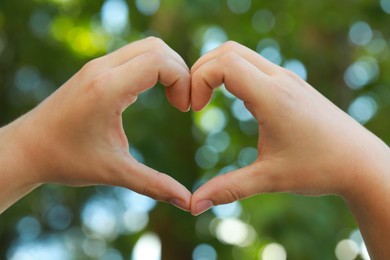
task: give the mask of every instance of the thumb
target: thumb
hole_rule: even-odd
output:
[[[239,200],[250,197],[259,193],[267,192],[272,190],[270,177],[267,173],[267,163],[257,161],[252,164],[236,170],[213,178],[200,187],[193,195],[191,201],[191,214],[195,216],[204,212],[214,206],[230,203]]]
[[[180,183],[170,176],[166,174],[157,171],[141,163],[137,162],[134,158],[130,158],[122,171],[121,178],[123,182],[118,184],[119,186],[123,186],[143,195],[147,196],[159,201],[167,202],[183,210],[188,211],[190,210],[190,206],[191,194],[189,190]]]

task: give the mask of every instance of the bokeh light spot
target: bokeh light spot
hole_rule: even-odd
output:
[[[128,209],[125,213],[123,217],[123,221],[125,227],[129,233],[135,233],[140,231],[144,229],[147,225],[149,221],[149,216],[147,212],[143,212],[130,209]]]
[[[219,156],[217,151],[212,147],[208,145],[207,145],[200,147],[196,152],[195,156],[195,160],[198,166],[204,169],[209,169],[213,167],[217,164],[219,160]]]
[[[206,140],[206,144],[214,148],[217,152],[221,152],[225,151],[228,147],[230,143],[230,138],[229,134],[224,131],[220,131],[222,132],[213,133],[209,135],[208,136]]]
[[[356,229],[352,231],[349,237],[349,240],[351,240],[355,242],[359,247],[360,253],[361,258],[365,260],[370,260],[366,246],[361,233],[359,229],[357,227]]]
[[[348,114],[354,118],[359,122],[362,124],[366,123],[376,114],[378,107],[376,100],[372,97],[367,95],[363,95],[355,99],[351,104],[348,109]]]
[[[114,199],[103,198],[99,196],[94,196],[86,203],[83,210],[81,215],[83,224],[90,229],[93,233],[109,238],[115,237],[117,232],[117,225],[116,212],[118,212],[118,208],[117,201],[113,200]]]
[[[160,239],[157,234],[149,232],[142,235],[135,245],[132,254],[132,260],[160,260],[161,258],[161,243]]]
[[[98,53],[105,45],[105,40],[103,36],[99,34],[96,34],[87,27],[80,26],[76,26],[69,30],[66,36],[65,41],[71,48],[75,53],[84,56],[92,56]]]
[[[222,109],[216,107],[208,106],[208,107],[203,110],[203,111],[199,113],[200,118],[199,123],[198,125],[203,132],[208,133],[214,133],[222,131],[225,127],[227,123],[227,119]]]
[[[253,116],[248,110],[245,106],[243,101],[237,98],[238,99],[235,99],[231,107],[232,113],[234,117],[240,121],[248,121],[253,119]]]
[[[141,13],[147,16],[150,16],[156,13],[158,10],[160,6],[160,0],[136,0],[136,2],[135,3],[137,8],[140,12]]]
[[[219,170],[218,174],[224,174],[235,170],[239,168],[235,165],[228,165],[224,167]]]
[[[367,51],[373,54],[378,54],[384,51],[385,51],[388,46],[387,41],[382,38],[374,38],[366,47]]]
[[[371,57],[365,57],[360,59],[348,67],[344,75],[344,79],[347,85],[352,89],[359,89],[372,82],[378,77],[379,71],[379,67],[376,60]]]
[[[336,245],[335,252],[337,259],[342,260],[351,260],[355,259],[358,255],[360,250],[359,251],[359,246],[353,240],[347,239],[343,239],[345,240],[342,240]]]
[[[201,48],[201,55],[203,55],[208,52],[218,47],[219,46],[223,43],[227,41],[227,36],[225,32],[221,27],[217,26],[210,26],[205,32],[203,36],[203,44]]]
[[[25,93],[28,93],[35,90],[37,88],[38,88],[42,81],[39,71],[35,68],[30,66],[23,66],[17,70],[15,77],[15,83],[17,88],[21,91]]]
[[[41,239],[27,242],[17,243],[13,246],[7,254],[7,259],[12,260],[30,260],[34,259],[45,260],[50,260],[54,259],[59,260],[65,260],[73,258],[70,252],[66,249],[62,239],[56,236],[48,236]]]
[[[51,32],[55,39],[60,40],[61,40],[65,39],[69,32],[73,27],[74,26],[73,22],[70,18],[63,16],[58,16],[54,18],[51,23]]]
[[[290,59],[292,60],[286,60],[283,65],[284,68],[293,72],[299,76],[301,78],[306,81],[307,79],[307,71],[305,66],[301,61],[294,59]]]
[[[247,12],[250,8],[252,3],[251,0],[227,0],[227,3],[229,8],[233,13],[238,14],[242,14]]]
[[[102,239],[97,237],[90,237],[83,240],[82,246],[84,253],[88,256],[92,258],[98,258],[102,256],[106,251],[107,245],[105,241],[105,240]]]
[[[238,163],[240,167],[244,167],[251,164],[252,163],[256,160],[258,156],[258,152],[256,148],[250,147],[244,147],[240,152],[238,156]]]
[[[35,239],[40,235],[41,231],[41,226],[39,222],[36,218],[30,216],[26,216],[19,220],[16,227],[19,234],[19,238],[26,241]]]
[[[120,252],[115,249],[109,248],[111,249],[106,250],[106,252],[98,259],[101,260],[123,260],[123,257]]]
[[[360,256],[361,256],[363,260],[368,260],[372,259],[370,257],[366,246],[365,243],[362,243],[361,246],[360,250],[361,250]]]
[[[154,199],[151,198],[141,194],[135,192],[125,188],[119,187],[115,187],[114,190],[115,193],[117,198],[121,201],[125,208],[131,209],[139,212],[143,212],[148,213],[154,209],[157,203]]]
[[[349,237],[349,239],[355,241],[357,245],[364,243],[363,238],[361,234],[359,229],[354,229],[356,230],[352,231]]]
[[[223,93],[222,94],[227,98],[230,99],[234,99],[236,98],[232,93],[227,90],[225,85],[223,83],[220,87],[215,90],[215,91],[219,91]]]
[[[46,216],[47,222],[51,228],[55,229],[56,230],[63,230],[69,227],[70,224],[72,219],[72,213],[69,208],[63,205],[54,205],[48,212]]]
[[[259,256],[259,259],[266,260],[286,260],[287,258],[287,254],[285,248],[281,245],[277,243],[271,243],[267,245],[266,245]]]
[[[102,6],[101,15],[102,23],[103,27],[108,33],[115,34],[119,34],[123,33],[125,29],[129,22],[129,11],[128,6],[126,2],[122,0],[106,0]]]
[[[32,31],[36,36],[41,37],[46,36],[50,29],[51,22],[51,18],[47,12],[40,10],[38,10],[33,12],[30,18],[29,23],[30,27]]]
[[[272,38],[264,38],[259,41],[256,47],[257,52],[259,52],[264,49],[269,47],[273,47],[273,48],[278,50],[279,52],[280,50],[279,42]]]
[[[211,209],[214,215],[219,218],[236,218],[240,216],[242,212],[242,208],[240,203],[237,201],[230,203],[216,206]]]
[[[192,259],[195,260],[216,260],[217,258],[217,253],[216,251],[211,245],[207,244],[199,244],[194,250],[192,255]]]
[[[277,65],[281,65],[283,58],[280,49],[279,43],[274,39],[270,38],[266,38],[261,40],[260,40],[258,44],[257,43],[256,51],[265,58]]]
[[[259,53],[260,55],[277,65],[280,65],[282,61],[282,56],[279,50],[279,49],[276,48],[272,46],[262,49]]]
[[[380,5],[384,12],[387,12],[385,13],[390,14],[390,0],[380,0]]]
[[[255,30],[260,33],[266,33],[270,31],[274,26],[275,22],[275,19],[273,14],[271,11],[264,9],[260,10],[259,10],[253,15],[252,20],[252,24]]]
[[[243,246],[249,246],[255,239],[254,235],[254,231],[252,227],[238,219],[232,218],[227,218],[222,220],[217,224],[216,229],[216,235],[219,240],[224,243],[234,245],[245,247]]]
[[[129,150],[130,153],[134,158],[135,159],[139,162],[142,163],[144,163],[144,158],[141,152],[137,149],[133,147],[130,147]]]
[[[363,46],[368,44],[371,40],[373,36],[373,33],[371,27],[365,22],[361,21],[357,21],[350,27],[349,34],[349,38],[352,43],[358,46]]]

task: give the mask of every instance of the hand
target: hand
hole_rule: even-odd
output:
[[[212,206],[231,202],[260,193],[277,192],[290,192],[308,195],[337,194],[347,197],[352,197],[362,192],[359,184],[366,183],[369,178],[366,173],[372,163],[378,154],[389,154],[382,142],[319,93],[307,83],[293,73],[270,62],[254,52],[234,42],[228,42],[199,59],[191,69],[192,81],[191,105],[195,111],[201,110],[210,100],[213,89],[224,83],[228,90],[243,101],[248,109],[259,123],[258,157],[254,164],[214,178],[198,189],[193,195],[191,202],[191,213],[196,216]]]
[[[65,84],[37,107],[5,128],[7,134],[12,132],[12,140],[18,145],[12,144],[15,156],[24,169],[18,178],[36,183],[60,183],[75,186],[83,186],[97,184],[105,184],[125,187],[158,200],[169,202],[185,210],[189,210],[191,193],[182,185],[169,176],[158,172],[138,162],[130,155],[128,141],[123,130],[121,118],[122,112],[135,101],[140,93],[152,87],[159,81],[166,86],[166,94],[171,103],[182,111],[188,111],[190,104],[190,77],[189,70],[182,58],[162,41],[155,38],[150,38],[132,43],[110,54],[92,61],[87,64]]]

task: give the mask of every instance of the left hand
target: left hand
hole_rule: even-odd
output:
[[[185,210],[189,210],[191,194],[185,187],[169,176],[148,167],[136,161],[129,153],[129,144],[123,129],[121,116],[123,111],[136,100],[140,93],[152,87],[159,81],[166,86],[166,94],[171,103],[182,111],[188,111],[190,104],[190,77],[189,70],[182,58],[160,39],[154,38],[147,39],[132,43],[112,53],[92,61],[87,64],[67,82],[37,107],[6,127],[12,134],[18,144],[16,153],[22,159],[18,161],[24,170],[18,178],[41,183],[58,183],[75,186],[102,184],[122,186],[161,201],[169,202]]]

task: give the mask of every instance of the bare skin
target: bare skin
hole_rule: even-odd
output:
[[[192,83],[191,105],[195,111],[199,111],[209,102],[214,88],[224,83],[227,89],[244,102],[259,124],[258,158],[254,163],[248,166],[212,179],[197,190],[192,196],[191,213],[196,216],[214,205],[223,204],[246,198],[260,193],[287,192],[315,196],[329,194],[337,194],[346,200],[360,227],[372,259],[389,259],[390,249],[387,244],[390,239],[390,209],[385,205],[390,205],[390,150],[388,146],[328,100],[307,83],[294,74],[268,61],[256,53],[234,42],[228,42],[200,58],[191,69]]]
[[[149,38],[128,45],[110,54],[90,62],[54,93],[36,108],[8,125],[0,129],[0,213],[29,192],[44,183],[58,183],[74,186],[105,184],[125,187],[158,200],[168,202],[197,216],[213,206],[231,202],[263,193],[286,192],[315,196],[329,194],[336,194],[344,198],[357,221],[372,259],[389,259],[390,249],[386,244],[390,239],[390,209],[386,207],[390,202],[390,148],[379,139],[338,108],[298,76],[268,61],[256,53],[243,46],[233,42],[228,42],[200,58],[189,71],[181,57],[160,40],[155,38]],[[190,106],[197,112],[207,105],[214,89],[223,83],[230,92],[242,100],[259,123],[258,158],[253,164],[210,180],[192,195],[185,187],[172,178],[138,162],[129,154],[129,145],[122,126],[121,115],[124,109],[136,101],[138,94],[154,86],[158,80],[166,87],[167,97],[173,105],[183,112],[188,110]]]
[[[182,185],[169,176],[158,172],[138,162],[130,155],[128,142],[123,129],[121,115],[123,111],[137,99],[138,94],[152,87],[159,81],[166,86],[166,94],[171,103],[183,112],[190,109],[190,76],[188,67],[178,54],[171,49],[162,41],[156,38],[150,38],[132,43],[110,54],[89,62],[67,82],[36,108],[10,124],[0,129],[0,171],[1,175],[0,190],[0,213],[27,193],[43,183],[58,183],[74,186],[84,186],[98,184],[122,186],[161,201],[169,202],[185,210],[189,210],[191,193]]]

